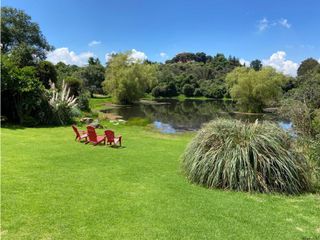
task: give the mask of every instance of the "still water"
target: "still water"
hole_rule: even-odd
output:
[[[148,119],[157,128],[162,132],[169,133],[173,133],[181,131],[191,131],[198,130],[202,124],[219,117],[234,119],[240,119],[246,121],[254,122],[256,119],[273,121],[279,124],[279,126],[287,130],[291,128],[291,123],[282,119],[278,116],[270,113],[262,114],[249,114],[237,113],[237,108],[232,102],[228,101],[206,100],[188,100],[180,101],[173,99],[165,99],[161,100],[157,100],[155,103],[147,102],[141,103],[130,106],[121,106],[103,111],[104,112],[122,116],[123,120],[130,120],[130,118],[141,118]]]

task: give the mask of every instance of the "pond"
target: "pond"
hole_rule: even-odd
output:
[[[162,100],[150,101],[142,101],[141,103],[130,106],[119,106],[111,109],[103,110],[103,112],[121,116],[125,120],[129,120],[133,118],[139,118],[148,119],[157,128],[162,132],[167,133],[175,133],[181,131],[191,131],[198,130],[202,124],[219,117],[234,119],[238,119],[253,122],[257,119],[260,120],[267,120],[276,122],[283,128],[287,130],[291,130],[291,123],[281,118],[275,114],[270,113],[260,114],[247,114],[238,112],[235,104],[230,101],[204,100],[191,100],[189,99],[182,101],[174,99],[160,99]]]

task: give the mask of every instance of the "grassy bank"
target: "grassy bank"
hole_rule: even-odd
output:
[[[118,149],[102,146],[95,147],[75,142],[71,127],[41,128],[3,128],[1,133],[2,145],[2,217],[2,239],[291,239],[317,239],[320,235],[320,195],[287,196],[254,194],[216,190],[210,190],[190,184],[181,173],[179,158],[193,134],[173,135],[163,135],[142,127],[132,126],[108,126],[124,137],[124,147]]]

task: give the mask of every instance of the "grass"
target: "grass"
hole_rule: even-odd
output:
[[[2,149],[2,170],[1,183],[2,189],[1,214],[2,226],[1,231],[2,239],[291,239],[320,239],[320,196],[310,194],[295,196],[256,194],[207,189],[189,183],[181,172],[179,158],[193,134],[165,135],[148,130],[144,127],[119,125],[110,127],[123,136],[124,148],[117,149],[103,146],[94,147],[75,142],[71,127],[41,128],[20,128],[10,127],[1,129]]]
[[[100,97],[90,98],[89,105],[92,111],[93,110],[100,110],[108,108],[104,105],[107,103],[110,103],[111,101],[111,97],[105,96],[98,96]]]

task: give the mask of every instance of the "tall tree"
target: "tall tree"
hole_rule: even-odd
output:
[[[3,53],[7,53],[18,47],[28,48],[28,51],[32,51],[33,58],[44,60],[47,52],[53,49],[49,44],[46,39],[43,35],[40,29],[38,24],[32,21],[30,16],[23,11],[15,8],[5,7],[1,7],[1,37],[2,49]]]
[[[318,61],[312,58],[309,58],[303,61],[302,62],[299,67],[297,71],[297,75],[300,76],[304,75],[305,74],[310,71],[311,71],[316,67],[320,65]]]
[[[103,84],[104,84],[104,90],[112,95],[113,101],[117,103],[123,103],[127,104],[139,100],[144,94],[146,89],[152,85],[156,78],[156,65],[142,64],[142,62],[138,62],[132,63],[132,61],[128,61],[130,53],[120,53],[110,59],[106,71],[106,79]]]
[[[260,71],[262,68],[262,62],[258,59],[254,59],[256,60],[251,61],[250,66],[252,68],[256,71]]]
[[[45,61],[41,61],[37,66],[37,75],[39,78],[39,79],[43,84],[46,88],[50,88],[50,82],[52,83],[56,83],[57,81],[57,73],[55,67],[51,62]]]
[[[228,86],[230,90],[231,97],[237,101],[240,107],[243,111],[256,112],[261,112],[265,106],[272,102],[277,100],[282,93],[282,86],[289,80],[285,75],[276,72],[273,68],[269,67],[263,68],[262,70],[258,71],[248,68],[239,67],[235,69],[227,75],[226,80]]]

